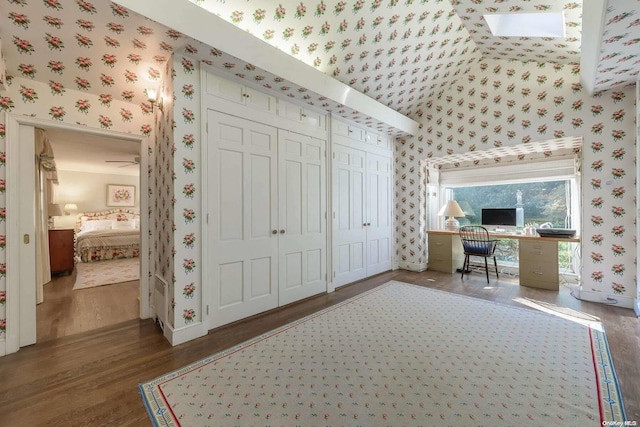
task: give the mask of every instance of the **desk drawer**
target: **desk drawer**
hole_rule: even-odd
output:
[[[556,262],[542,262],[520,263],[519,276],[520,285],[545,289],[558,290],[559,286],[558,263],[556,259]]]
[[[519,257],[521,263],[553,262],[557,263],[558,253],[557,241],[535,241],[521,240],[519,244]]]
[[[462,267],[464,258],[461,242],[458,234],[446,234],[442,235],[433,233],[428,235],[428,269],[448,273],[454,273],[457,269]]]
[[[429,252],[441,252],[450,254],[452,250],[452,237],[456,237],[458,236],[440,235],[429,235],[428,248]]]
[[[446,257],[442,256],[436,256],[430,255],[428,261],[428,270],[450,273],[454,272],[457,267],[454,267],[453,265],[451,256]]]

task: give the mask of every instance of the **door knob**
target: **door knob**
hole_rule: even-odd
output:
[[[273,231],[272,229],[272,234],[277,234],[278,232],[275,228]]]
[[[280,231],[280,234],[284,234],[285,232],[284,228],[283,230],[282,228]]]
[[[363,226],[366,227],[367,225],[367,223],[363,223]]]

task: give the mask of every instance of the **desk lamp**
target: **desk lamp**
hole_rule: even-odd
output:
[[[48,206],[47,210],[48,216],[48,228],[53,230],[54,226],[54,221],[53,217],[56,216],[62,216],[63,212],[59,204],[57,204],[49,203]]]
[[[460,225],[458,220],[455,219],[455,217],[464,217],[465,215],[458,203],[454,200],[449,200],[441,209],[438,214],[440,216],[445,216],[449,217],[445,221],[445,230],[457,231]]]

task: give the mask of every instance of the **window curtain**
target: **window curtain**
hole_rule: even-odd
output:
[[[440,185],[447,186],[453,186],[490,185],[499,182],[507,182],[511,183],[532,181],[540,179],[570,179],[576,176],[576,155],[571,157],[559,159],[549,159],[530,161],[524,161],[520,163],[512,164],[502,164],[495,166],[488,166],[473,168],[447,169],[441,170],[440,181]]]
[[[44,301],[44,296],[43,285],[51,280],[51,274],[49,254],[48,223],[49,214],[48,209],[49,205],[54,202],[53,197],[55,193],[54,189],[58,182],[57,172],[54,159],[53,150],[44,129],[35,128],[35,151],[36,155],[35,180],[37,186],[36,190],[35,211],[36,253],[36,295],[38,305]]]

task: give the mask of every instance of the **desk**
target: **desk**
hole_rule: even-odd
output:
[[[504,233],[490,233],[491,238],[502,239],[515,239],[519,241],[519,269],[520,285],[531,287],[554,290],[559,290],[558,257],[558,242],[580,243],[580,239],[576,237],[568,238],[553,238]],[[428,269],[448,273],[454,273],[457,269],[462,267],[464,259],[464,251],[457,231],[439,230],[428,230]]]

